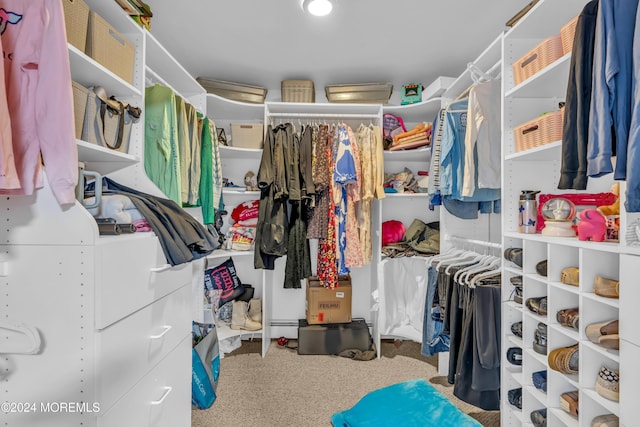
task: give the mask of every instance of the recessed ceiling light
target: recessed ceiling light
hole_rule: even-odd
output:
[[[303,0],[303,9],[311,14],[315,16],[323,16],[327,15],[332,11],[333,5],[330,0]]]

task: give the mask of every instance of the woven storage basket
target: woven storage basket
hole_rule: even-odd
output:
[[[512,65],[513,69],[515,85],[518,85],[543,69],[558,59],[563,56],[562,46],[560,34],[558,34],[546,39],[522,57]]]
[[[124,37],[119,33],[107,22],[92,10],[89,15],[89,31],[87,37],[87,46],[86,53],[95,60],[129,83],[133,83],[133,74],[135,50],[134,46]]]
[[[572,51],[576,29],[579,17],[577,16],[563,26],[560,31],[561,40],[563,55],[564,55]]]
[[[315,95],[314,82],[311,80],[282,80],[281,84],[282,102],[290,102],[315,103]]]
[[[519,152],[540,146],[557,141],[562,139],[563,123],[564,109],[545,114],[520,125],[514,128],[515,146],[517,152]]]
[[[74,111],[75,135],[77,139],[81,139],[82,135],[82,131],[84,122],[86,109],[88,93],[88,89],[80,84],[72,80],[73,101]]]
[[[67,37],[67,41],[82,52],[85,52],[90,9],[83,0],[62,0],[63,6],[66,30]]]

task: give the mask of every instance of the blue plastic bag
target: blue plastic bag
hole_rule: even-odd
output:
[[[217,333],[214,325],[204,325],[193,322],[193,335],[197,343],[192,350],[192,405],[199,409],[207,409],[213,404],[216,398],[216,389],[220,371],[220,360]],[[205,335],[204,330],[210,329]]]

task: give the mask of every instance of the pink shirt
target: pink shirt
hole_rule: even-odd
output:
[[[11,123],[12,143],[16,166],[21,188],[16,190],[0,189],[0,194],[16,194],[31,195],[35,189],[43,186],[42,162],[46,165],[47,178],[56,198],[60,204],[74,203],[78,163],[73,117],[73,108],[70,69],[63,11],[61,0],[0,0],[0,32],[3,48],[5,83]]]
[[[4,68],[0,66],[0,158],[0,189],[15,189],[20,188],[20,184],[15,164],[11,134],[11,123],[7,101],[6,90],[5,85],[1,83],[4,82]],[[2,51],[2,40],[0,37],[0,51]]]

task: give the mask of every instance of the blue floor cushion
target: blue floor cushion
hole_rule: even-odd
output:
[[[351,408],[334,414],[331,419],[333,427],[382,427],[386,426],[401,427],[423,427],[427,426],[450,427],[482,427],[481,424],[460,410],[443,395],[423,379],[415,379],[369,392],[363,397]]]

